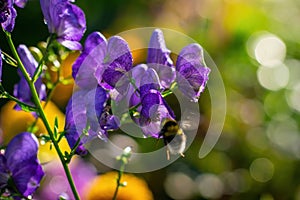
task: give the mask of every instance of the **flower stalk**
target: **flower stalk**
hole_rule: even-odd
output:
[[[131,151],[132,151],[131,147],[126,147],[123,151],[122,155],[118,156],[116,159],[121,162],[120,170],[118,172],[118,176],[116,182],[117,182],[117,186],[112,199],[115,200],[117,199],[117,195],[120,187],[125,187],[127,183],[126,182],[122,182],[121,184],[121,178],[123,174],[125,169],[125,165],[129,162],[129,158],[131,157]]]
[[[8,43],[13,55],[17,61],[18,62],[18,66],[25,78],[29,86],[30,90],[32,94],[32,98],[37,110],[37,112],[39,116],[42,120],[44,124],[52,142],[57,153],[63,166],[66,175],[75,199],[78,200],[80,199],[73,180],[70,170],[63,154],[60,149],[58,143],[54,137],[53,131],[52,131],[48,121],[45,114],[39,98],[39,96],[34,85],[34,82],[26,70],[21,60],[15,47],[10,33],[9,32],[5,32]]]

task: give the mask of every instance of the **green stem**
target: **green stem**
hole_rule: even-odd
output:
[[[13,54],[18,63],[19,68],[24,76],[30,88],[30,90],[32,94],[32,98],[39,114],[39,115],[43,122],[53,143],[59,157],[63,166],[65,172],[74,196],[76,200],[80,199],[78,194],[71,174],[63,154],[60,149],[58,144],[55,139],[52,131],[48,121],[46,117],[40,101],[39,98],[38,94],[34,85],[34,83],[25,68],[19,56],[12,40],[10,32],[6,32],[6,36],[8,41],[8,43]]]
[[[125,164],[123,161],[120,167],[120,170],[118,172],[117,185],[116,189],[114,193],[113,200],[116,200],[117,199],[117,195],[120,187],[121,187],[122,183],[121,182],[121,178],[123,174],[125,168]]]
[[[23,106],[28,108],[29,109],[33,111],[37,110],[36,107],[29,105],[21,101],[8,93],[9,92],[3,91],[4,92],[0,91],[0,97],[3,96],[1,97],[7,98],[14,101],[22,107],[23,107]],[[1,84],[0,83],[0,88],[2,88]]]
[[[49,48],[51,43],[54,38],[54,35],[52,34],[48,37],[47,42],[47,44],[45,52],[42,58],[39,62],[35,72],[34,71],[33,79],[33,83],[37,80],[42,72],[42,69],[46,58],[48,53]]]
[[[121,182],[121,178],[123,174],[125,169],[125,165],[129,162],[129,158],[131,157],[131,151],[132,151],[131,147],[126,147],[121,155],[116,158],[121,163],[120,170],[118,172],[118,176],[116,182],[117,182],[117,186],[112,199],[115,200],[117,199],[117,195],[120,187],[122,187],[126,186],[124,181],[122,184]]]

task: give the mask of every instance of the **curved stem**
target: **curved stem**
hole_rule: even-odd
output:
[[[44,124],[53,143],[58,155],[60,159],[67,177],[69,183],[73,193],[75,199],[78,200],[80,199],[73,180],[70,171],[66,162],[63,154],[59,147],[58,143],[55,139],[52,131],[48,121],[46,117],[42,106],[39,98],[38,94],[34,85],[34,83],[26,70],[19,56],[12,40],[10,32],[6,32],[6,36],[8,41],[8,43],[13,54],[18,63],[19,68],[24,76],[30,88],[30,90],[32,94],[32,98],[37,109],[37,111]]]

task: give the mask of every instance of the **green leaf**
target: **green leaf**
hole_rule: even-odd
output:
[[[36,125],[34,124],[36,123],[33,124],[27,128],[27,131],[33,133],[37,133],[39,129],[40,128]]]
[[[58,133],[58,119],[56,115],[54,123],[54,136],[56,140]]]
[[[58,144],[65,135],[65,131],[61,132],[59,132],[59,136],[57,140],[57,142]]]
[[[38,78],[39,78],[43,71],[43,64],[44,62],[45,61],[41,60],[37,68],[34,73],[32,80],[33,80],[33,83],[35,83]]]
[[[23,111],[28,112],[35,112],[36,110],[37,109],[33,107],[20,102],[17,102],[17,103],[21,108]]]

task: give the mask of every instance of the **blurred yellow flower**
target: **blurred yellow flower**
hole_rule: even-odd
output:
[[[0,122],[2,134],[0,136],[2,140],[2,144],[6,144],[16,135],[22,132],[27,131],[28,127],[34,123],[35,119],[32,114],[24,111],[17,111],[13,109],[16,103],[11,101],[10,101],[4,105],[1,110],[0,115]],[[58,108],[53,102],[49,101],[47,105],[44,110],[47,118],[53,131],[55,118],[56,116],[58,119],[58,125],[59,131],[64,131],[65,116]],[[50,149],[50,143],[43,144],[45,145],[40,145],[39,149],[38,156],[41,162],[47,162],[58,156],[54,148]],[[36,124],[36,126],[38,129],[36,133],[37,136],[41,134],[47,134],[46,129],[41,120],[39,119]],[[59,144],[62,150],[62,152],[70,150],[69,146],[66,140],[64,138]]]
[[[87,188],[85,193],[86,197],[83,199],[90,200],[112,200],[116,187],[116,181],[118,174],[117,172],[109,172],[98,176],[95,178]],[[142,179],[135,176],[131,174],[123,174],[121,179],[121,183],[126,181],[127,185],[124,187],[120,187],[118,192],[117,199],[120,200],[154,200],[152,193],[148,187],[147,183]]]

